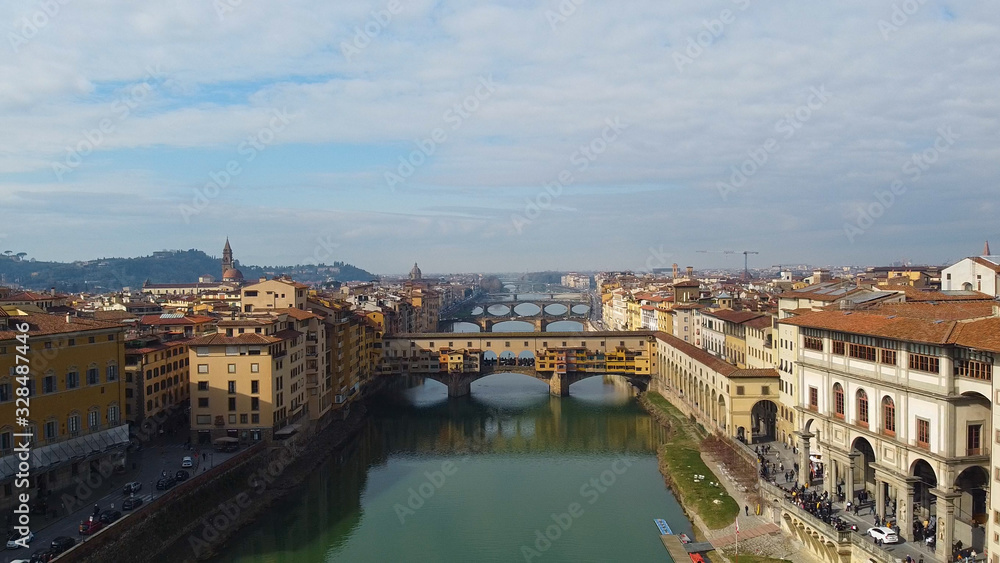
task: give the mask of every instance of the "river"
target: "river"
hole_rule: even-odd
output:
[[[652,519],[665,517],[676,533],[692,531],[689,523],[658,471],[655,450],[663,431],[639,406],[625,383],[614,377],[593,377],[572,385],[570,398],[549,397],[546,383],[519,374],[496,374],[473,383],[471,396],[449,399],[444,385],[419,379],[371,398],[370,418],[344,454],[330,458],[301,488],[272,507],[267,517],[239,532],[223,549],[217,562],[305,563],[328,562],[612,562],[669,561]]]

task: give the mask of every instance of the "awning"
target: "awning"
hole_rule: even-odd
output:
[[[214,444],[222,444],[239,443],[238,438],[232,437],[221,437],[214,440]]]
[[[291,424],[274,433],[274,437],[282,437],[289,436],[295,434],[299,430],[300,426],[299,424]]]
[[[34,447],[30,449],[32,473],[43,473],[69,462],[82,461],[91,456],[96,455],[116,449],[123,449],[129,442],[128,424],[115,427],[53,444],[40,447]],[[0,482],[14,477],[18,470],[18,453],[2,457],[0,461]],[[19,442],[21,438],[15,438],[15,447]]]

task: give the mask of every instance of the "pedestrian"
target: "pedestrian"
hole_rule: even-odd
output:
[[[749,516],[749,509],[748,505],[745,505],[745,512],[746,516]]]
[[[95,516],[99,514],[100,510],[99,509],[99,505],[95,503],[93,513]]]
[[[873,515],[875,514],[875,506],[873,503],[870,507],[870,514]]]

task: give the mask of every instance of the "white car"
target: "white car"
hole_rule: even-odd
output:
[[[192,468],[193,466],[193,461],[191,456],[185,456],[182,460],[181,467],[184,468]]]
[[[885,544],[890,544],[897,543],[899,539],[895,531],[886,527],[875,527],[869,529],[867,532],[874,540],[880,540]]]
[[[22,543],[30,544],[34,537],[34,533],[29,531],[26,541],[19,543],[18,542],[22,537],[21,535],[14,533],[8,536],[8,540],[6,545],[7,549],[14,549],[22,547]]]

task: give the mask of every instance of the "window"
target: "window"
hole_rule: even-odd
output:
[[[209,398],[205,397],[202,397],[198,398],[198,407],[201,408],[205,408],[209,407]]]
[[[258,414],[251,414],[251,423],[254,424],[259,424],[260,422],[260,415]]]
[[[228,416],[228,420],[229,424],[235,424],[237,419],[237,415],[233,414],[231,414]]]
[[[838,383],[833,386],[834,400],[834,413],[837,418],[843,419],[845,414],[844,391],[841,385]]]
[[[116,405],[111,405],[108,409],[108,417],[109,425],[117,425],[119,418],[119,407]]]
[[[252,380],[251,383],[251,394],[255,394],[259,393],[259,381],[257,380]]]
[[[915,370],[933,373],[939,373],[939,358],[927,355],[910,353],[909,358],[909,368]]]
[[[208,374],[209,372],[209,368],[208,364],[198,364],[197,368],[197,372],[200,374]]]
[[[930,422],[929,420],[917,418],[917,439],[916,437],[917,446],[924,448],[929,448],[930,430]]]
[[[248,418],[249,418],[247,414],[240,414],[240,423],[243,424],[247,424],[248,422]]]
[[[236,409],[236,397],[232,397],[228,399],[228,410],[231,411],[235,411]]]
[[[196,424],[201,425],[211,425],[211,415],[196,415]]]
[[[869,422],[868,399],[866,392],[862,389],[857,392],[858,424],[866,428],[868,427]]]
[[[91,344],[95,343],[95,337],[92,336],[88,338],[88,343],[92,343]]]
[[[99,383],[98,374],[99,373],[97,368],[89,368],[86,373],[87,385],[94,385]]]
[[[118,365],[110,365],[106,367],[106,378],[107,382],[112,382],[118,380]]]
[[[258,397],[251,397],[251,410],[255,411],[260,410],[259,399]]]
[[[197,383],[197,387],[198,391],[208,391],[209,389],[209,382],[207,381],[200,381]]]
[[[232,374],[236,373],[236,364],[230,363],[232,364],[228,364],[227,369],[228,367],[228,373]]]
[[[7,452],[13,449],[13,439],[12,432],[3,432],[0,436],[0,451]]]
[[[94,410],[88,413],[88,427],[91,429],[95,429],[99,427],[100,423],[100,416],[98,411]]]
[[[819,351],[823,352],[823,341],[821,338],[811,337],[805,337],[803,346],[807,349]]]
[[[44,426],[44,439],[49,440],[56,438],[58,434],[58,423],[55,421],[47,421]]]
[[[897,361],[897,355],[895,350],[880,349],[880,362],[884,364],[891,365],[896,365]]]
[[[982,433],[982,424],[970,424],[967,428],[967,456],[976,456],[981,455],[982,451],[981,447]]]
[[[67,420],[67,427],[70,434],[74,436],[79,434],[80,428],[80,419],[79,415],[71,415]]]
[[[743,395],[745,394],[745,390],[744,386],[736,386],[736,395]]]
[[[832,350],[833,354],[841,355],[845,355],[845,342],[840,340],[834,340],[832,343]]]
[[[47,394],[56,392],[57,389],[56,384],[56,378],[54,375],[44,376],[43,383],[43,393]]]
[[[875,362],[876,357],[876,350],[874,347],[860,344],[849,344],[849,357]]]
[[[79,387],[79,375],[77,371],[72,371],[67,373],[66,380],[66,389],[74,389]]]
[[[883,415],[884,433],[891,436],[895,436],[896,426],[894,401],[890,396],[885,396],[882,401]]]
[[[251,363],[250,368],[251,373],[259,373],[259,363]]]
[[[231,394],[235,394],[236,392],[236,381],[229,381],[228,384],[228,393]]]
[[[0,402],[6,402],[12,400],[12,385],[9,383],[0,384]]]
[[[769,386],[762,386],[761,389],[761,394],[764,395],[769,395],[770,393],[770,391]]]

